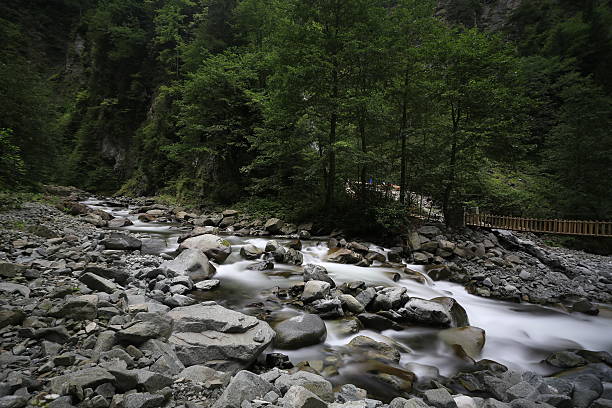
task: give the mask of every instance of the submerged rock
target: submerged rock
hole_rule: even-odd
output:
[[[485,343],[485,331],[479,328],[470,326],[465,326],[467,327],[454,328],[443,330],[438,333],[438,335],[447,345],[455,347],[460,347],[463,353],[472,358],[475,359],[479,356],[482,349]]]
[[[348,343],[347,348],[357,355],[364,355],[367,359],[387,361],[399,362],[401,356],[399,351],[395,347],[383,342],[379,342],[366,336],[357,336]]]

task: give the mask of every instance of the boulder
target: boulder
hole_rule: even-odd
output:
[[[246,269],[251,270],[259,271],[270,270],[274,269],[274,264],[272,261],[268,260],[262,260],[253,263],[247,266]]]
[[[334,397],[332,389],[332,384],[323,377],[313,373],[304,371],[299,371],[293,374],[282,374],[275,380],[274,384],[285,396],[291,388],[295,386],[301,386],[308,390],[323,400],[330,402],[334,400]]]
[[[272,234],[276,234],[280,233],[283,226],[284,226],[284,222],[277,218],[270,218],[272,219],[268,219],[264,225],[264,230],[267,231]]]
[[[222,394],[212,406],[212,408],[241,408],[243,401],[250,401],[254,399],[260,398],[273,389],[272,384],[255,374],[248,371],[240,371],[232,378],[229,384]]]
[[[103,264],[89,264],[84,268],[84,273],[92,273],[98,276],[111,280],[113,280],[119,284],[123,284],[129,279],[130,275],[128,272],[122,269],[112,268],[108,268]]]
[[[386,343],[376,341],[366,336],[357,336],[348,343],[347,347],[349,350],[357,355],[363,354],[368,359],[397,362],[399,362],[401,357],[400,352],[394,347]]]
[[[330,292],[331,285],[324,281],[312,280],[305,283],[303,292],[301,297],[303,302],[308,303],[312,302],[316,300],[325,298]]]
[[[231,245],[228,241],[218,236],[210,234],[205,234],[187,239],[181,243],[178,250],[192,249],[196,249],[201,251],[209,258],[218,263],[223,263],[231,253]]]
[[[426,300],[418,298],[410,298],[406,303],[403,308],[397,310],[403,317],[412,322],[422,324],[443,327],[462,327],[468,325],[467,316],[464,309],[456,302],[451,298],[438,298],[430,300]]]
[[[81,296],[70,298],[58,305],[54,307],[49,311],[49,315],[54,317],[78,320],[93,320],[97,315],[97,309],[98,297],[95,295],[84,295]]]
[[[161,314],[156,313],[140,312],[134,318],[134,322],[127,327],[117,332],[116,335],[117,340],[121,342],[138,345],[143,343],[150,339],[158,338],[162,339],[166,339],[170,336],[172,329],[172,321],[167,317]]]
[[[137,250],[141,249],[142,245],[142,241],[128,234],[126,234],[111,232],[113,233],[108,234],[106,238],[101,241],[101,243],[106,249],[115,250]]]
[[[156,408],[162,406],[164,401],[164,396],[160,394],[153,394],[148,392],[146,393],[134,393],[125,395],[122,406],[125,408]]]
[[[356,264],[363,260],[363,256],[355,252],[345,248],[341,248],[332,252],[328,255],[328,261],[337,263],[346,264]]]
[[[209,279],[213,276],[216,271],[214,266],[209,262],[209,258],[201,251],[197,249],[188,249],[183,251],[173,260],[166,261],[160,265],[160,268],[170,270],[176,275],[188,276],[192,281],[197,282]]]
[[[333,319],[338,318],[344,316],[342,305],[340,300],[336,298],[330,299],[320,299],[313,302],[307,305],[306,309],[312,313],[318,314],[321,318],[326,319]]]
[[[118,217],[108,221],[108,227],[111,228],[119,228],[132,225],[132,221],[127,218],[122,217]]]
[[[254,245],[251,244],[243,246],[240,250],[240,253],[243,258],[251,260],[259,258],[263,253],[263,251],[259,248]]]
[[[61,394],[64,386],[72,384],[77,385],[83,388],[95,388],[100,385],[106,383],[111,383],[115,381],[115,377],[108,371],[100,367],[93,367],[73,372],[52,378],[49,383],[49,387],[53,393]]]
[[[328,404],[320,399],[319,397],[307,389],[298,385],[296,385],[289,388],[283,398],[278,400],[282,407],[291,408],[327,408]]]
[[[423,235],[429,238],[432,238],[436,236],[441,234],[441,233],[440,229],[436,226],[432,225],[427,225],[422,227],[417,230],[419,234]]]
[[[369,250],[369,249],[366,245],[359,243],[355,241],[351,241],[353,242],[348,243],[346,247],[346,248],[362,254],[363,255],[367,254]]]
[[[219,286],[220,284],[220,280],[216,279],[207,279],[209,280],[204,280],[197,283],[194,286],[196,289],[205,291],[213,289]]]
[[[173,309],[167,315],[174,320],[173,332],[168,341],[175,346],[177,355],[185,366],[208,363],[213,361],[225,371],[237,371],[250,365],[257,357],[274,339],[275,333],[268,324],[253,317],[223,307],[211,302],[206,302],[201,304]]]
[[[457,405],[451,395],[446,389],[441,388],[437,389],[426,390],[423,396],[426,403],[436,408],[457,408]]]
[[[274,252],[279,248],[282,246],[275,240],[271,240],[267,242],[265,248],[265,252]]]
[[[343,309],[352,313],[357,314],[362,313],[365,309],[364,307],[356,298],[349,294],[343,294],[338,296],[338,298],[341,302]]]
[[[274,327],[276,333],[276,337],[274,342],[275,346],[281,349],[295,349],[321,343],[326,339],[327,333],[325,324],[321,318],[314,314],[303,314],[285,320]]]
[[[586,359],[576,353],[572,351],[567,350],[553,353],[546,358],[546,362],[551,365],[555,367],[562,368],[573,368],[585,365],[589,362]]]
[[[305,283],[312,280],[324,281],[330,284],[331,288],[337,287],[335,283],[331,277],[329,277],[327,270],[323,266],[312,264],[306,264],[303,268],[303,279]]]
[[[173,346],[163,341],[156,339],[151,339],[138,348],[150,354],[155,363],[148,368],[153,371],[172,375],[176,375],[186,368],[185,367],[176,354]]]
[[[284,254],[284,258],[282,262],[287,264],[294,265],[302,265],[303,261],[303,254],[299,251],[292,248],[290,248],[286,250]]]
[[[465,326],[467,327],[453,328],[440,331],[438,335],[447,345],[454,347],[460,347],[464,353],[473,359],[477,359],[485,343],[485,331],[479,328],[470,326]]]
[[[394,321],[388,318],[378,314],[372,313],[362,313],[357,316],[365,328],[371,329],[379,331],[387,330],[398,326]]]
[[[11,278],[16,276],[26,270],[28,266],[7,262],[0,262],[0,277],[5,278]]]
[[[192,382],[197,383],[216,383],[220,385],[225,385],[230,379],[228,374],[224,373],[202,365],[195,365],[186,368],[178,374],[178,378],[184,378]]]
[[[14,325],[20,325],[26,319],[26,314],[22,310],[18,309],[0,309],[0,329],[1,329],[7,326]]]
[[[387,287],[377,292],[376,296],[373,300],[369,307],[373,311],[377,311],[395,309],[399,307],[403,304],[408,300],[407,289],[403,287]]]
[[[109,280],[92,273],[87,272],[80,276],[79,279],[82,282],[91,290],[101,292],[105,292],[110,294],[117,290],[117,285],[113,282]]]
[[[10,282],[0,282],[0,292],[13,293],[17,293],[24,297],[28,298],[30,294],[30,290],[27,286]]]

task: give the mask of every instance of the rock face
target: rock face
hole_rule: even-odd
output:
[[[174,274],[179,275],[188,276],[192,281],[197,282],[206,280],[213,276],[216,271],[213,265],[209,261],[208,257],[198,249],[187,249],[179,254],[174,260],[164,262],[160,267],[171,270]]]
[[[185,366],[200,364],[205,365],[214,361],[215,366],[226,371],[237,371],[250,365],[257,357],[274,339],[275,333],[268,324],[250,316],[227,309],[212,302],[207,302],[202,304],[184,307],[175,308],[166,315],[174,320],[173,332],[168,342],[175,345],[177,355]]]
[[[280,323],[274,328],[276,332],[275,346],[282,349],[295,349],[320,343],[325,340],[327,333],[325,324],[321,318],[314,314],[303,314],[305,315],[295,316]]]
[[[101,241],[101,244],[105,246],[106,249],[117,250],[139,250],[142,246],[142,242],[131,235],[119,233],[111,233],[105,239]]]
[[[181,243],[179,250],[190,249],[197,249],[201,251],[209,258],[218,263],[223,263],[231,253],[231,246],[227,240],[225,240],[218,236],[210,234],[205,234],[187,239]]]

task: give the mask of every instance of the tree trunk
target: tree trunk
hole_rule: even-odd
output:
[[[406,175],[406,171],[407,159],[406,155],[407,145],[407,90],[408,74],[408,70],[405,71],[404,87],[404,91],[402,99],[402,116],[400,126],[401,148],[401,158],[400,181],[400,195],[399,199],[402,204],[405,203],[405,198],[407,190]]]
[[[338,78],[337,63],[335,60],[332,76],[332,94],[334,106],[330,119],[328,163],[328,176],[325,206],[330,211],[334,204],[335,181],[336,175],[336,161],[335,150],[336,136],[338,116],[335,104],[338,96]]]
[[[366,114],[362,113],[359,122],[359,131],[361,142],[361,146],[364,157],[367,152],[366,138],[365,125],[365,115]],[[361,198],[365,203],[366,199],[366,174],[367,170],[364,162],[361,167],[360,181],[361,187]]]
[[[442,207],[446,225],[451,225],[455,219],[451,201],[451,198],[455,183],[458,147],[458,139],[459,123],[461,115],[461,111],[459,103],[456,107],[451,101],[452,129],[451,137],[452,139],[451,152],[449,160],[449,175],[447,183],[444,190]]]

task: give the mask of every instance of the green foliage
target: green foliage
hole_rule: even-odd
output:
[[[315,220],[320,224],[365,233],[401,232],[406,222],[406,207],[381,188],[399,183],[403,199],[411,192],[430,197],[449,214],[466,204],[505,214],[608,218],[612,210],[612,194],[604,180],[610,180],[612,149],[609,138],[612,52],[612,12],[608,1],[577,2],[546,0],[523,1],[506,28],[506,36],[472,27],[482,27],[482,1],[451,1],[444,13],[451,22],[436,17],[436,0],[377,0],[59,0],[50,5],[20,5],[18,0],[6,0],[0,7],[0,128],[13,130],[0,133],[1,189],[53,179],[101,192],[165,197],[172,203],[197,207],[236,204],[242,211],[263,217],[278,216],[288,221]]]
[[[26,172],[24,163],[20,153],[20,148],[14,144],[14,139],[12,129],[0,129],[0,189],[16,188],[19,185]]]

